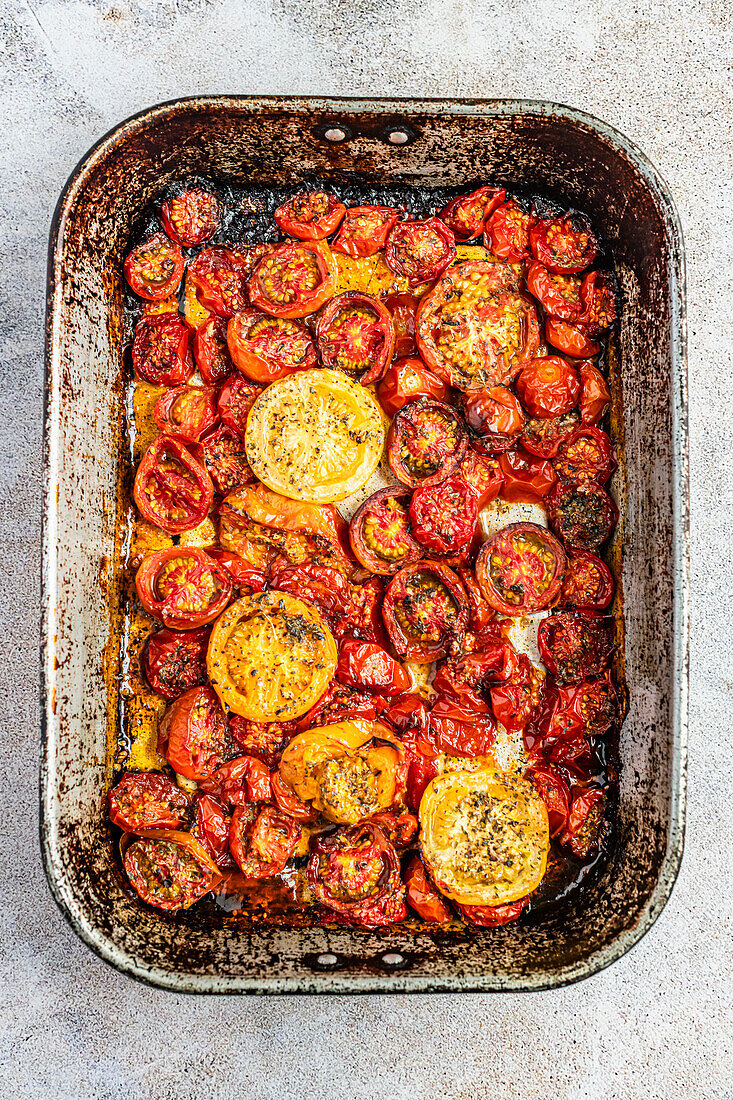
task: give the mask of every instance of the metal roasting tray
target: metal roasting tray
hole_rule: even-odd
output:
[[[188,99],[152,108],[113,129],[79,163],[59,200],[50,235],[45,384],[45,491],[43,577],[41,842],[49,886],[71,926],[98,955],[128,975],[177,992],[250,993],[539,990],[582,979],[617,960],[651,927],[670,895],[683,849],[688,675],[688,499],[683,246],[678,218],[669,191],[645,156],[621,134],[589,115],[551,103],[524,101],[357,100],[221,96]],[[121,262],[132,226],[141,209],[171,180],[192,174],[292,187],[313,174],[381,183],[397,180],[429,187],[501,182],[543,192],[586,211],[609,245],[625,302],[619,336],[620,368],[614,387],[616,432],[624,458],[612,486],[623,512],[618,531],[625,628],[625,674],[631,704],[621,734],[620,798],[613,854],[599,879],[558,908],[535,912],[523,924],[461,933],[394,928],[383,933],[265,926],[250,931],[164,917],[132,901],[122,888],[102,807],[112,768],[106,668],[112,660],[111,621],[117,592],[114,575],[121,399],[122,295]]]

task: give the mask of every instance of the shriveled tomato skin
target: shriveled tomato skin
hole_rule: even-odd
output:
[[[161,720],[158,733],[159,750],[177,773],[197,782],[207,778],[222,763],[236,754],[236,748],[229,733],[225,717],[213,688],[200,686],[190,689],[172,703]]]
[[[142,319],[136,327],[132,348],[132,360],[136,378],[154,385],[176,386],[188,381],[194,373],[194,365],[189,346],[190,332],[177,313],[164,313]]]
[[[336,678],[347,685],[388,696],[398,695],[409,690],[411,680],[403,666],[396,661],[380,646],[373,643],[347,640],[340,645],[336,674]]]
[[[174,631],[167,628],[157,631],[150,636],[143,652],[143,669],[152,689],[169,701],[176,699],[189,689],[204,684],[206,680],[206,655],[210,633],[210,627],[203,627],[199,629],[183,632]]]
[[[431,709],[429,716],[429,732],[432,742],[439,751],[455,756],[468,757],[483,756],[489,752],[496,738],[497,728],[488,706],[484,706],[483,712],[479,712],[474,701],[468,705],[442,696],[437,698]]]
[[[271,773],[266,763],[254,756],[246,755],[237,755],[235,751],[232,758],[221,763],[201,782],[200,789],[216,798],[226,806],[244,805],[255,802],[269,802],[272,797]]]
[[[387,700],[381,696],[356,689],[334,680],[314,706],[296,724],[297,731],[302,732],[313,727],[327,725],[347,719],[358,719],[375,720],[387,706]]]
[[[377,396],[383,411],[392,418],[405,404],[419,397],[432,398],[445,403],[448,399],[450,392],[449,387],[428,369],[420,358],[415,355],[396,360],[388,367],[376,390]]]
[[[163,233],[156,233],[134,248],[125,259],[124,268],[125,278],[134,292],[144,299],[155,302],[162,301],[175,292],[179,285],[185,268],[185,262],[180,246],[171,240]]]
[[[303,240],[316,240],[323,239],[335,231],[342,220],[346,211],[345,205],[334,196],[322,191],[303,191],[296,194],[275,210],[273,217],[280,228],[286,235]]]
[[[235,370],[226,340],[226,319],[211,314],[196,331],[193,340],[193,352],[197,367],[207,383],[217,385],[225,381]]]
[[[584,358],[590,356],[597,355],[601,349],[599,344],[592,340],[587,330],[581,324],[573,324],[551,317],[547,317],[545,323],[545,334],[547,342],[564,354],[574,358]]]
[[[595,425],[599,423],[609,406],[611,399],[611,394],[605,379],[600,371],[592,362],[580,362],[578,366],[581,382],[581,392],[579,405],[582,424]]]
[[[526,420],[521,436],[521,444],[525,451],[544,459],[550,459],[556,456],[560,447],[572,434],[580,423],[580,417],[577,411],[573,408],[570,412],[553,418],[533,418]]]
[[[146,451],[136,474],[134,485],[134,499],[139,510],[146,520],[171,534],[178,534],[196,527],[206,518],[213,502],[213,486],[206,470],[187,448],[186,441],[174,436],[162,435],[157,438]]]
[[[477,446],[471,443],[457,470],[457,475],[472,488],[476,496],[479,510],[496,498],[500,494],[503,483],[503,476],[497,457],[483,454]]]
[[[378,299],[356,291],[349,291],[331,298],[319,317],[316,327],[316,339],[321,362],[325,368],[346,370],[350,374],[355,373],[361,385],[368,385],[382,378],[391,360],[395,342],[394,328],[391,316],[386,308]],[[350,317],[361,325],[361,331],[350,336],[346,326]],[[361,356],[360,360],[353,360],[349,353]]]
[[[142,900],[168,912],[188,908],[218,884],[221,878],[218,868],[204,847],[189,833],[173,830],[151,830],[137,838],[126,833],[122,842],[124,868],[131,885]]]
[[[108,795],[108,810],[110,822],[125,831],[138,833],[147,829],[177,829],[185,822],[191,797],[166,776],[155,772],[126,772]]]
[[[596,335],[608,329],[615,321],[617,317],[616,292],[615,280],[605,272],[591,271],[584,277],[580,290],[580,294],[583,304],[583,313],[579,319],[591,336]]]
[[[400,658],[428,664],[442,656],[464,635],[469,619],[469,610],[466,592],[457,574],[445,564],[425,561],[406,566],[392,578],[385,595],[383,610],[384,623],[395,651]]]
[[[217,404],[219,415],[224,425],[235,432],[244,440],[248,414],[252,406],[262,391],[262,387],[248,378],[236,374],[227,380],[219,393]]]
[[[272,774],[271,782],[273,797],[279,809],[297,821],[303,823],[311,823],[317,820],[319,813],[310,804],[302,801],[295,792],[283,779],[278,770]]]
[[[532,779],[547,808],[550,832],[550,836],[554,837],[564,829],[568,819],[570,800],[570,792],[566,782],[553,766],[546,764],[534,764],[527,772],[528,777]]]
[[[214,194],[199,188],[192,188],[164,202],[161,207],[161,221],[169,237],[180,244],[189,247],[202,244],[212,236],[220,224],[223,214],[222,205]]]
[[[561,612],[542,620],[538,629],[538,644],[543,661],[549,672],[560,684],[571,684],[603,674],[615,648],[609,619],[587,613]]]
[[[332,243],[332,249],[356,258],[375,255],[384,245],[390,231],[400,218],[400,211],[391,207],[367,205],[347,209],[338,234]]]
[[[247,460],[245,443],[239,432],[224,423],[203,435],[200,442],[206,468],[216,492],[223,496],[254,481],[254,475]]]
[[[296,371],[315,367],[317,359],[315,347],[310,333],[304,325],[290,318],[275,318],[256,309],[243,309],[234,314],[227,325],[227,343],[231,357],[236,367],[251,381],[266,385]],[[269,337],[267,344],[261,344],[262,338],[266,333]]]
[[[529,256],[529,233],[536,220],[534,215],[523,210],[513,198],[495,210],[487,220],[484,229],[484,245],[493,255],[512,263],[520,262]]]
[[[580,381],[577,373],[571,365],[557,355],[534,358],[522,371],[516,381],[516,388],[524,406],[532,417],[545,418],[557,417],[569,412],[576,406],[580,392]]]
[[[213,246],[200,252],[188,266],[187,278],[195,288],[196,295],[205,308],[222,318],[228,319],[247,305],[246,290],[247,264],[234,250],[221,246]]]
[[[548,496],[556,482],[557,476],[550,462],[528,454],[521,449],[517,449],[499,456],[499,463],[503,477],[502,498],[509,502],[538,503]]]
[[[484,186],[470,193],[457,196],[442,209],[438,216],[452,231],[457,241],[463,241],[473,239],[481,235],[486,220],[500,204],[505,201],[506,191],[502,188]]]
[[[421,858],[416,855],[409,863],[405,876],[407,902],[425,922],[432,924],[445,924],[450,922],[453,918],[449,907],[436,888],[430,881]]]
[[[481,927],[499,927],[516,921],[529,903],[529,897],[508,904],[493,907],[485,906],[472,906],[457,904],[460,913],[469,923]]]
[[[312,843],[307,873],[309,885],[317,901],[340,919],[363,928],[376,928],[403,920],[407,915],[404,886],[401,880],[399,859],[393,846],[377,826],[364,822],[357,825],[339,829],[327,836],[318,836]]]
[[[245,876],[249,878],[269,878],[279,873],[285,866],[302,835],[302,825],[277,808],[268,805],[256,813],[253,807],[240,805],[235,808],[231,821],[229,839],[231,853]]]
[[[580,320],[583,312],[583,303],[581,299],[581,280],[579,276],[571,275],[558,275],[551,272],[536,260],[529,267],[527,274],[527,289],[540,303],[549,315],[571,322]]]
[[[195,819],[192,831],[209,853],[216,864],[222,871],[232,869],[235,865],[229,851],[228,841],[229,837],[230,817],[223,805],[213,796],[199,792],[196,798]]]
[[[607,797],[605,791],[596,787],[574,788],[567,827],[559,834],[559,841],[570,848],[574,855],[581,859],[586,859],[595,848],[599,846],[604,820],[604,811]]]
[[[521,432],[525,419],[524,410],[514,393],[506,386],[499,385],[491,387],[468,391],[461,396],[461,404],[469,427],[481,437],[483,443],[488,451],[503,451],[512,446],[513,439]],[[495,448],[491,445],[498,435],[502,439]]]

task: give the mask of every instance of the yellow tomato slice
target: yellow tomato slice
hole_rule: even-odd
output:
[[[324,369],[313,369],[298,372],[273,383],[257,398],[248,415],[246,434],[247,458],[256,476],[274,491],[292,499],[320,503],[342,500],[362,487],[377,467],[383,451],[385,432],[378,404],[371,393],[339,371]]]
[[[503,773],[491,768],[471,772],[452,772],[439,775],[426,788],[419,809],[422,854],[437,886],[448,897],[464,905],[498,906],[523,898],[536,888],[545,874],[549,844],[549,832],[546,808],[533,784],[520,776]]]
[[[251,594],[231,604],[216,621],[210,639],[207,658],[209,678],[225,709],[248,719],[260,722],[284,721],[300,717],[310,709],[321,696],[334,674],[337,658],[337,647],[332,635],[315,608],[285,593],[270,591]]]

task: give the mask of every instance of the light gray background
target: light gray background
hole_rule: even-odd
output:
[[[2,251],[0,282],[2,485],[0,503],[3,627],[0,859],[0,1096],[35,1100],[244,1098],[275,1100],[315,1097],[528,1100],[704,1100],[733,1097],[730,1063],[731,727],[731,513],[733,506],[730,332],[731,236],[731,13],[728,0],[295,0],[1,0],[0,118],[4,116],[0,192]],[[529,97],[559,101],[590,111],[618,127],[642,147],[667,179],[682,216],[688,254],[693,532],[693,641],[689,825],[685,861],[672,900],[648,937],[608,971],[570,989],[534,995],[249,999],[187,999],[135,985],[94,958],[64,924],[45,886],[36,842],[38,725],[37,680],[44,284],[48,226],[57,197],[70,171],[92,142],[124,117],[158,101],[203,92]]]

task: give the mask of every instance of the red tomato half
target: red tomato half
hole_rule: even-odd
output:
[[[534,717],[542,703],[544,686],[542,674],[533,667],[526,655],[519,653],[516,657],[516,668],[507,680],[490,687],[491,706],[495,717],[509,732],[523,731]]]
[[[419,357],[409,356],[395,361],[388,367],[377,387],[376,395],[384,411],[389,417],[393,417],[407,402],[419,397],[429,397],[445,403],[449,396],[449,387],[428,369]]]
[[[546,356],[533,359],[522,371],[516,381],[516,388],[524,406],[532,417],[543,418],[553,418],[568,413],[576,406],[580,392],[580,382],[577,372],[568,362],[558,356]]]
[[[527,773],[528,777],[532,779],[546,807],[548,815],[550,836],[554,837],[564,829],[567,823],[569,811],[570,793],[566,782],[551,765],[538,765],[531,766]]]
[[[309,886],[317,901],[340,919],[363,928],[374,928],[395,923],[406,918],[405,889],[401,880],[399,859],[393,846],[377,826],[364,822],[357,825],[339,829],[327,835],[321,834],[313,840],[307,871]]]
[[[271,781],[273,796],[279,809],[297,821],[303,823],[311,823],[318,819],[319,813],[310,804],[302,801],[295,792],[282,778],[279,771],[274,771]]]
[[[248,755],[237,755],[221,764],[206,778],[201,783],[201,790],[216,797],[221,803],[228,806],[245,805],[254,802],[266,802],[272,799],[271,774],[268,765],[257,757]]]
[[[199,253],[189,265],[187,275],[195,289],[197,297],[206,308],[220,317],[229,318],[247,305],[246,291],[247,264],[234,250],[220,246],[214,246]]]
[[[142,319],[136,326],[132,349],[132,361],[136,376],[140,380],[159,386],[174,386],[188,381],[194,372],[194,365],[189,345],[190,331],[177,313],[165,313]]]
[[[409,863],[405,876],[408,903],[425,922],[432,924],[442,924],[449,923],[452,918],[451,910],[437,889],[428,878],[427,873],[420,857],[416,855]]]
[[[161,221],[170,238],[182,245],[189,246],[200,245],[212,236],[220,224],[223,216],[223,207],[215,195],[209,191],[198,188],[192,188],[184,191],[161,205]]]
[[[445,564],[425,561],[406,566],[390,582],[384,598],[383,615],[386,628],[395,651],[400,658],[421,663],[429,663],[447,654],[452,645],[463,636],[468,624],[469,613],[466,592],[458,576]]]
[[[418,560],[422,555],[422,550],[411,534],[409,524],[409,505],[412,494],[409,489],[397,488],[387,488],[378,491],[368,498],[355,513],[349,525],[349,535],[352,549],[359,562],[373,573],[384,575],[394,574],[405,565]]]
[[[606,618],[579,613],[561,612],[543,619],[538,628],[538,643],[542,659],[548,670],[560,684],[574,683],[603,674],[615,648],[613,641],[610,621]]]
[[[323,367],[341,370],[357,379],[364,386],[382,378],[392,357],[394,346],[394,330],[390,313],[377,299],[355,291],[351,291],[336,296],[329,301],[319,318],[316,328],[316,342]]]
[[[133,249],[125,259],[124,268],[125,278],[134,292],[144,299],[157,302],[166,299],[178,289],[186,265],[180,246],[172,241],[163,233],[156,233]]]
[[[429,715],[429,732],[432,742],[439,751],[449,755],[469,758],[488,754],[496,738],[496,724],[488,707],[484,705],[483,712],[479,712],[475,702],[466,705],[440,695],[433,705]]]
[[[581,299],[581,277],[573,275],[563,275],[552,273],[540,263],[535,262],[530,265],[527,274],[527,289],[540,303],[548,315],[571,322],[580,320],[583,311],[583,303]]]
[[[417,349],[415,334],[415,314],[420,299],[411,294],[393,294],[385,296],[383,303],[390,313],[392,317],[395,334],[395,343],[394,354],[397,358],[401,358],[414,355]]]
[[[554,469],[549,462],[529,454],[520,448],[500,455],[499,464],[504,479],[501,493],[502,499],[511,502],[537,503],[543,500],[550,492],[557,479]]]
[[[397,275],[406,278],[412,287],[431,282],[438,278],[454,259],[456,254],[455,239],[451,229],[443,222],[436,218],[399,223],[390,231],[386,244],[385,256],[388,267]]]
[[[548,316],[545,322],[545,334],[547,342],[564,354],[574,358],[582,358],[598,354],[601,350],[600,345],[594,342],[586,329],[579,324],[573,324]]]
[[[236,433],[244,440],[248,414],[257,397],[263,392],[262,387],[240,375],[236,374],[227,381],[220,391],[217,404],[219,415],[224,425]]]
[[[222,870],[229,870],[235,866],[230,854],[228,844],[230,821],[230,816],[220,802],[212,796],[198,792],[196,801],[195,820],[192,832],[211,856],[216,865]]]
[[[240,806],[234,810],[230,827],[229,841],[231,853],[245,876],[251,879],[269,878],[282,871],[295,849],[302,835],[302,825],[275,807],[267,806],[257,812],[253,806]]]
[[[401,664],[395,661],[381,646],[371,643],[352,640],[346,640],[340,645],[336,674],[337,679],[350,686],[369,691],[374,691],[387,696],[398,695],[408,691],[411,683],[410,677]]]
[[[457,469],[457,476],[463,480],[475,493],[479,510],[499,495],[503,484],[503,477],[497,457],[485,455],[471,444]]]
[[[314,240],[326,238],[335,230],[343,218],[346,210],[345,205],[333,196],[323,191],[304,191],[296,194],[274,211],[274,219],[285,235],[304,240]]]
[[[461,404],[469,427],[481,437],[481,444],[489,453],[499,453],[513,446],[524,425],[525,415],[521,405],[514,393],[508,387],[499,385],[476,390],[471,390],[462,395]]]
[[[347,209],[338,234],[332,243],[333,250],[355,257],[365,257],[375,255],[384,245],[390,231],[400,218],[400,211],[390,207],[368,205]]]
[[[560,606],[570,610],[593,611],[605,609],[611,602],[614,592],[614,580],[609,568],[601,559],[591,552],[580,550],[576,550],[569,555],[561,593]]]
[[[414,538],[430,552],[443,555],[468,554],[475,532],[478,515],[478,499],[472,488],[458,476],[451,476],[438,485],[419,488],[413,494],[410,504],[409,513]]]
[[[604,823],[604,815],[606,796],[604,791],[595,787],[573,788],[568,824],[559,837],[561,843],[567,845],[578,858],[587,859],[591,852],[599,846]]]
[[[136,588],[139,599],[146,611],[172,629],[193,629],[212,622],[226,607],[231,596],[232,586],[229,574],[201,549],[189,547],[174,547],[158,551],[145,558],[136,575]]]
[[[217,493],[226,495],[235,489],[256,480],[247,460],[245,444],[241,435],[226,425],[221,425],[208,433],[200,440],[207,471]]]
[[[474,925],[481,927],[498,927],[516,921],[529,903],[529,896],[508,904],[493,907],[487,906],[471,906],[458,904],[457,906],[465,920]]]
[[[312,728],[332,724],[347,719],[359,719],[375,720],[385,708],[387,701],[379,696],[352,688],[334,680],[321,698],[309,712],[297,721],[297,731],[301,732]]]
[[[316,352],[310,332],[302,323],[291,319],[271,316],[254,309],[246,309],[236,313],[230,320],[227,327],[227,342],[233,362],[246,377],[259,383],[268,384],[299,370],[316,366]]]
[[[260,723],[232,714],[229,717],[229,725],[231,733],[241,750],[246,756],[260,761],[268,769],[277,767],[284,749],[295,733],[295,722],[291,721],[283,723],[277,722]],[[255,800],[254,793],[255,774],[249,769],[245,777],[250,796],[249,801]],[[226,782],[231,783],[231,775]]]
[[[156,424],[161,432],[177,435],[190,442],[197,442],[201,435],[216,423],[217,416],[214,404],[215,390],[211,387],[205,387],[182,385],[169,390],[157,399],[154,409],[154,417]]]
[[[390,469],[399,481],[412,488],[437,484],[455,471],[466,452],[468,441],[467,432],[457,411],[444,402],[428,398],[420,398],[406,403],[395,415],[387,437],[387,452]]]
[[[557,454],[560,447],[573,433],[580,423],[580,417],[576,408],[560,416],[549,418],[534,418],[526,420],[521,436],[521,443],[525,450],[544,459],[554,458]]]
[[[566,556],[559,541],[546,529],[534,523],[516,523],[503,528],[484,542],[480,548],[476,564],[476,576],[484,596],[490,605],[501,614],[512,616],[531,614],[553,605],[559,595],[566,567]]]
[[[304,241],[275,247],[259,261],[248,282],[250,302],[254,308],[276,317],[285,318],[300,318],[314,312],[333,296],[336,284],[337,272],[335,261],[326,243],[321,241]]]
[[[191,797],[166,776],[155,772],[126,772],[114,788],[110,790],[108,796],[109,818],[111,823],[125,831],[138,833],[147,829],[177,829],[185,822]]]
[[[212,314],[197,330],[194,337],[193,348],[196,364],[203,378],[210,384],[218,384],[230,377],[234,369],[226,338],[227,324],[225,319]]]
[[[154,691],[168,700],[174,700],[190,689],[206,683],[206,656],[211,628],[204,627],[193,631],[179,632],[166,628],[153,633],[149,638],[143,653],[143,666],[147,679]]]
[[[225,716],[218,698],[212,687],[199,686],[191,689],[174,701],[166,711],[159,725],[158,736],[158,746],[161,753],[177,773],[197,782],[207,778],[223,763],[237,754],[237,748],[229,732]]]
[[[583,303],[583,314],[578,319],[587,329],[590,335],[596,335],[610,327],[617,318],[616,296],[615,283],[611,276],[603,272],[595,271],[588,273],[583,279],[579,294]]]
[[[486,221],[484,232],[484,245],[494,256],[512,263],[520,262],[529,256],[529,234],[536,221],[535,216],[524,211],[514,199],[510,200],[497,208]]]
[[[561,446],[555,465],[558,476],[564,480],[579,483],[585,481],[606,482],[617,465],[614,449],[608,434],[596,427],[579,427]]]
[[[561,481],[553,489],[548,499],[548,512],[553,529],[560,535],[566,547],[575,550],[596,550],[609,538],[618,520],[618,508],[603,487],[594,482],[573,483]]]
[[[123,838],[123,865],[131,885],[142,900],[163,910],[171,912],[188,908],[221,882],[219,870],[204,847],[189,833],[173,830],[153,830],[140,837],[133,837],[128,834]]]
[[[147,449],[136,474],[134,486],[134,500],[145,520],[171,534],[178,534],[196,527],[206,518],[213,502],[213,486],[206,470],[193,456],[186,447],[186,441],[175,436],[161,435]]]
[[[550,272],[564,274],[579,272],[585,269],[595,260],[599,250],[598,244],[589,222],[584,215],[574,212],[553,218],[543,218],[534,225],[530,232],[530,242],[532,251],[536,259],[546,267]]]
[[[504,189],[484,186],[468,194],[460,195],[450,201],[437,216],[451,229],[457,241],[473,240],[482,233],[485,221],[501,203],[505,201],[506,193]]]
[[[583,362],[578,364],[581,382],[581,393],[579,405],[582,424],[595,425],[602,419],[610,403],[611,395],[604,377],[595,365],[591,362]]]

